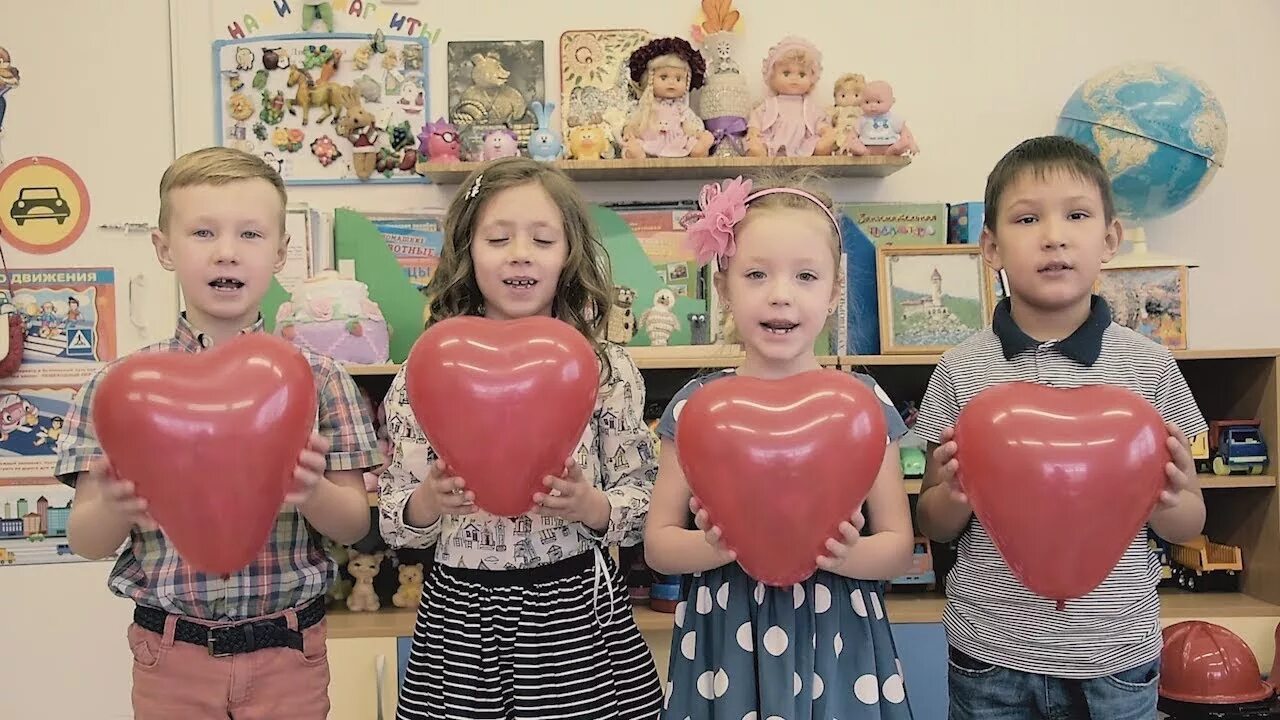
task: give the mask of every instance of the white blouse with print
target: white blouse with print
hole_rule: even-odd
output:
[[[643,421],[645,385],[637,367],[622,347],[610,343],[604,346],[612,370],[600,390],[595,409],[575,456],[586,477],[605,492],[613,509],[606,531],[600,534],[583,524],[531,513],[513,518],[494,516],[482,510],[463,516],[446,515],[428,527],[413,527],[404,520],[405,506],[437,456],[409,407],[403,366],[392,382],[385,399],[386,424],[393,447],[392,457],[379,481],[380,533],[391,547],[425,548],[435,544],[435,561],[454,567],[498,570],[528,568],[568,558],[606,544],[633,545],[640,543],[657,469],[654,435]],[[522,428],[514,431],[537,432],[536,428]]]

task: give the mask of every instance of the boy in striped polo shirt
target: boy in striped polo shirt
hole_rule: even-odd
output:
[[[1016,579],[954,481],[958,466],[952,428],[963,406],[981,390],[1000,383],[1026,381],[1057,387],[1105,384],[1128,388],[1153,403],[1169,425],[1168,485],[1148,523],[1165,540],[1181,543],[1203,529],[1205,509],[1186,437],[1205,431],[1206,424],[1175,361],[1168,349],[1112,321],[1110,308],[1091,292],[1103,264],[1114,256],[1122,238],[1106,172],[1090,150],[1062,136],[1027,139],[1005,155],[989,175],[985,195],[987,211],[981,242],[985,261],[1007,275],[1009,297],[996,306],[992,325],[943,355],[930,380],[918,414],[916,430],[931,445],[918,510],[921,530],[936,542],[958,541],[958,558],[946,581],[947,601],[943,618],[949,643],[950,720],[1023,720],[1027,718],[1090,718],[1110,720],[1149,720],[1156,717],[1161,632],[1157,591],[1159,565],[1147,547],[1147,527],[1137,533],[1109,577],[1095,590],[1057,611],[1054,601],[1034,595]]]
[[[136,603],[127,637],[133,660],[132,706],[137,720],[194,720],[272,718],[324,720],[330,712],[324,595],[336,578],[337,564],[320,543],[322,535],[342,544],[352,544],[368,534],[370,514],[362,470],[378,465],[380,455],[371,423],[352,378],[331,358],[305,353],[312,368],[318,401],[316,428],[293,473],[297,485],[280,510],[266,545],[246,568],[227,576],[205,574],[186,564],[148,514],[145,500],[134,495],[133,484],[113,474],[92,426],[92,400],[105,369],[94,375],[77,395],[58,443],[57,478],[76,489],[67,529],[72,552],[90,559],[104,558],[123,546],[107,581],[111,592]],[[243,333],[262,332],[261,302],[275,273],[284,266],[288,237],[285,232],[286,190],[280,175],[255,155],[217,146],[178,157],[160,179],[159,229],[152,236],[159,263],[176,274],[187,304],[171,337],[138,351],[198,353]]]

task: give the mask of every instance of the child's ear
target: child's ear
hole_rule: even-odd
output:
[[[1104,239],[1104,248],[1103,261],[1107,262],[1114,258],[1123,242],[1124,236],[1123,226],[1119,219],[1113,219],[1108,227],[1108,231]]]
[[[1003,269],[999,254],[998,244],[994,233],[984,226],[980,235],[980,247],[983,258],[987,265],[997,272]]]
[[[728,298],[727,291],[727,280],[724,272],[718,269],[713,272],[713,284],[721,300],[722,305],[727,305]]]
[[[159,229],[152,231],[151,236],[157,259],[162,267],[169,271],[174,271],[174,265],[171,256],[170,246],[167,237],[163,231]]]
[[[277,257],[273,267],[273,272],[277,273],[281,271],[286,263],[287,257],[288,245],[290,241],[290,236],[286,232],[283,237],[277,251]]]

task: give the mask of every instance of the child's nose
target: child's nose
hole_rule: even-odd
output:
[[[1048,249],[1064,247],[1067,243],[1064,223],[1051,219],[1041,220],[1040,226],[1042,235],[1041,241],[1044,247]]]

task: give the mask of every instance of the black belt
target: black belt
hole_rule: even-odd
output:
[[[176,622],[174,640],[205,647],[213,657],[224,657],[269,648],[287,648],[303,651],[303,637],[301,631],[318,623],[325,617],[325,607],[321,596],[296,610],[298,630],[291,630],[285,617],[246,621],[230,625],[212,626],[194,622],[179,617]],[[163,610],[140,606],[135,607],[134,622],[142,628],[163,635],[168,614]]]

